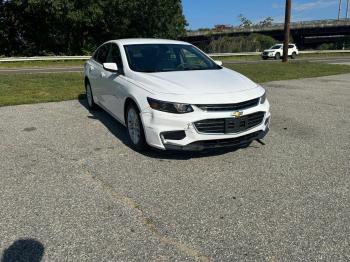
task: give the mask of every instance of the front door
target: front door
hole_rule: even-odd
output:
[[[123,112],[123,103],[125,94],[125,90],[127,83],[125,79],[122,61],[119,48],[117,44],[111,44],[108,55],[106,61],[108,63],[116,63],[118,67],[118,72],[111,72],[103,69],[102,86],[103,84],[103,93],[102,98],[104,102],[103,106],[104,105],[108,111],[121,121],[124,119]]]

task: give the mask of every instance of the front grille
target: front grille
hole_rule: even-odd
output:
[[[234,133],[242,132],[257,126],[261,124],[264,118],[265,112],[257,112],[252,114],[251,114],[237,118],[231,118],[211,119],[201,120],[194,123],[195,126],[198,132],[201,133],[219,134]]]
[[[258,105],[260,98],[256,98],[251,100],[239,103],[231,104],[201,104],[195,105],[199,108],[204,111],[212,112],[225,111],[237,111],[245,109],[256,106]]]

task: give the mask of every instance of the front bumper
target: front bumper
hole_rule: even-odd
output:
[[[228,118],[232,117],[232,112],[206,112],[198,109],[191,113],[178,115],[176,114],[171,114],[159,111],[153,110],[146,111],[141,113],[141,117],[143,124],[147,143],[153,147],[164,150],[169,149],[181,150],[198,151],[210,148],[241,146],[257,139],[262,139],[268,133],[270,120],[269,104],[266,99],[266,102],[257,106],[243,110],[243,115],[252,114],[258,112],[265,112],[264,117],[262,122],[258,125],[248,130],[239,133],[225,134],[208,134],[198,132],[193,123],[205,119]],[[165,139],[162,134],[173,131],[181,131],[185,132],[185,138],[178,140]]]
[[[275,57],[275,54],[271,52],[267,53],[262,53],[262,55],[260,55],[264,58],[271,58]]]
[[[207,149],[213,149],[233,147],[240,147],[248,144],[253,141],[258,139],[262,139],[266,136],[269,131],[269,130],[268,126],[264,131],[259,131],[242,136],[235,138],[227,139],[207,140],[194,142],[190,144],[184,146],[180,146],[171,144],[166,144],[164,145],[167,150],[172,150],[195,151],[201,151]]]

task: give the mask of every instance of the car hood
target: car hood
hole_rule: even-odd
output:
[[[219,70],[202,70],[170,72],[150,73],[146,73],[134,72],[132,78],[136,84],[155,94],[161,93],[168,94],[177,94],[181,95],[192,94],[226,94],[240,92],[251,89],[256,88],[258,84],[256,84],[244,76],[229,69],[224,68]]]

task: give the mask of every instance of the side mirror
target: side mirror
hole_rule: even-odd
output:
[[[114,73],[118,72],[118,67],[116,63],[103,63],[103,68],[107,71],[114,72]]]
[[[222,66],[223,64],[223,62],[221,61],[216,60],[214,61],[217,65]]]

